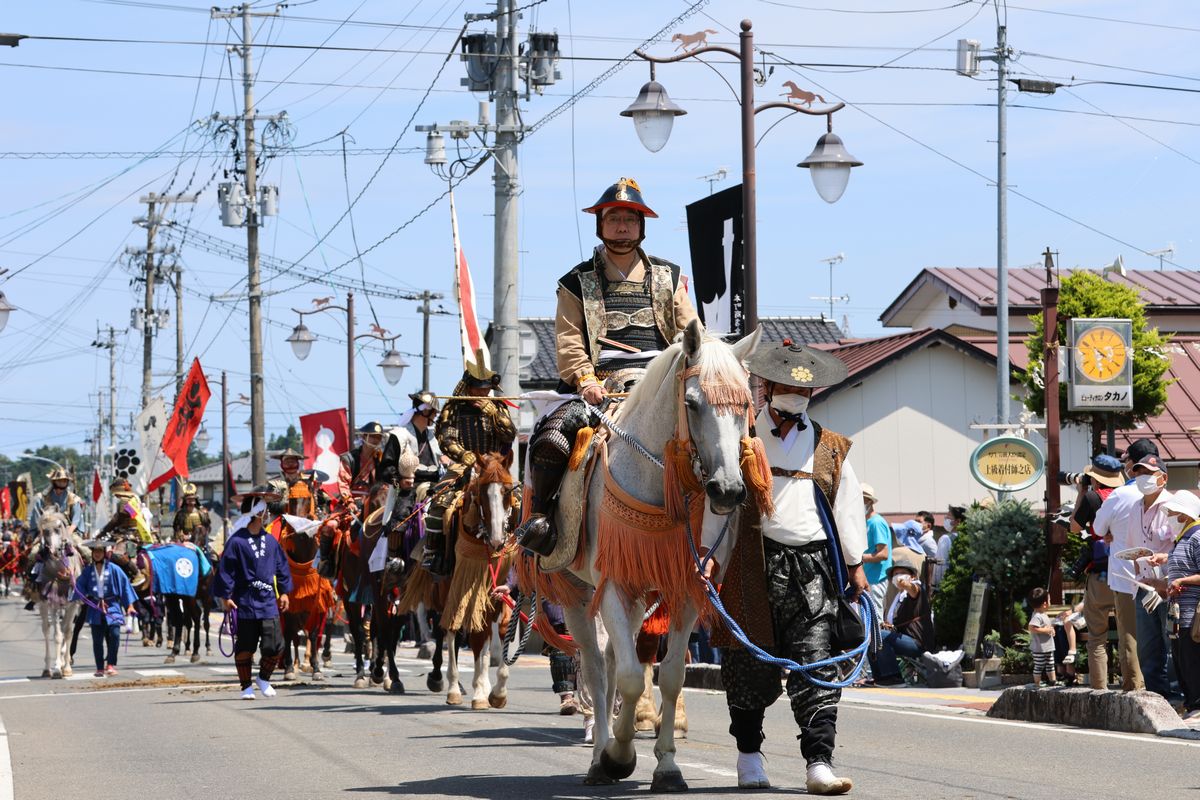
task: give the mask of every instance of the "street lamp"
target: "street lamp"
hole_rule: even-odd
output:
[[[385,353],[383,358],[377,366],[381,367],[385,378],[390,385],[395,385],[399,383],[405,370],[410,365],[396,349],[392,348]]]
[[[740,50],[714,45],[704,45],[671,57],[659,58],[636,49],[634,53],[651,64],[651,81],[643,86],[638,99],[620,114],[633,118],[639,138],[649,151],[656,152],[664,146],[670,134],[674,118],[687,112],[669,99],[665,90],[654,78],[654,65],[672,63],[707,53],[722,53],[738,59],[740,66],[740,107],[741,121],[744,289],[744,306],[741,333],[748,333],[758,326],[756,257],[757,253],[756,217],[755,114],[770,109],[779,109],[816,116],[826,116],[828,132],[819,139],[812,153],[796,166],[809,169],[815,188],[822,199],[830,203],[836,202],[846,190],[850,169],[863,164],[847,152],[840,138],[832,133],[832,115],[846,105],[840,102],[824,109],[811,109],[812,95],[794,87],[788,97],[798,102],[770,102],[754,106],[754,85],[755,79],[752,22],[745,18],[741,23]]]
[[[17,309],[8,302],[4,293],[0,290],[0,331],[3,331],[7,324],[10,313]]]
[[[379,366],[389,384],[394,385],[400,381],[408,364],[393,346],[400,335],[388,336],[388,331],[375,325],[371,333],[354,335],[354,305],[352,292],[347,292],[345,307],[328,303],[329,298],[314,301],[314,308],[309,310],[292,309],[300,316],[300,321],[286,341],[291,345],[294,353],[299,360],[306,360],[316,336],[303,324],[304,315],[327,311],[343,311],[346,315],[347,345],[347,420],[350,431],[356,430],[355,421],[355,359],[354,342],[359,339],[370,338],[387,343],[388,347]]]
[[[301,361],[305,360],[309,354],[316,337],[301,321],[293,330],[291,335],[285,340],[291,345],[294,355]]]
[[[200,451],[205,451],[210,443],[210,437],[205,426],[202,422],[201,425],[193,439],[193,441]]]

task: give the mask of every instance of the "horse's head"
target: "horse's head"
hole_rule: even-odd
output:
[[[678,429],[682,437],[690,434],[693,467],[698,467],[700,483],[709,500],[710,508],[716,514],[729,514],[746,498],[747,490],[743,469],[749,423],[753,419],[754,407],[749,373],[744,365],[758,345],[761,334],[760,329],[732,345],[705,335],[699,321],[692,321],[683,334],[680,385],[682,411]]]
[[[510,532],[510,520],[514,506],[513,502],[514,482],[510,473],[514,454],[510,451],[503,455],[496,453],[481,454],[473,467],[474,473],[469,492],[480,513],[480,538],[486,538],[492,551],[499,551],[506,545]]]

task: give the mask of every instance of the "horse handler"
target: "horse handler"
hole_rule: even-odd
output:
[[[867,541],[860,483],[846,458],[851,442],[845,437],[825,429],[808,418],[807,407],[814,388],[836,385],[847,377],[847,366],[834,356],[787,340],[778,345],[761,345],[749,363],[750,372],[763,380],[767,404],[756,417],[773,477],[773,515],[745,514],[724,580],[722,600],[752,642],[776,655],[809,665],[835,654],[830,642],[838,607],[839,579],[831,543],[837,539],[849,579],[848,601],[868,588],[860,563]],[[739,788],[769,788],[762,751],[764,710],[781,695],[781,668],[760,661],[732,640],[724,627],[714,631],[713,640],[723,645],[721,671],[734,736],[739,753],[737,765]],[[835,776],[832,767],[840,689],[817,686],[796,670],[787,677],[787,694],[800,731],[800,749],[807,762],[808,794],[843,794],[852,788],[851,780]],[[832,532],[822,522],[816,492],[821,492],[832,508]],[[838,677],[835,664],[811,672],[818,680],[833,681]]]
[[[273,697],[277,693],[268,681],[283,655],[284,641],[279,611],[287,611],[293,582],[284,552],[273,536],[265,535],[267,504],[281,501],[281,495],[268,486],[262,485],[240,496],[242,515],[234,524],[234,533],[226,544],[217,568],[213,594],[222,599],[226,613],[237,620],[234,657],[243,700],[255,700],[255,684],[264,697]],[[252,682],[252,668],[255,651],[262,648],[258,677]]]
[[[92,561],[82,572],[76,584],[76,591],[87,605],[87,621],[91,628],[96,669],[94,677],[116,676],[120,634],[125,622],[125,613],[134,614],[134,607],[137,597],[125,573],[109,560],[109,542],[93,539],[84,545],[91,551]],[[107,644],[107,659],[105,651]]]

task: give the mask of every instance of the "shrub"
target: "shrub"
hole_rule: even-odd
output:
[[[969,561],[972,533],[965,525],[952,544],[945,573],[932,602],[935,625],[935,639],[938,644],[951,649],[959,647],[962,643],[973,580],[973,574]]]
[[[1012,645],[1006,649],[1001,661],[1001,674],[1017,675],[1030,674],[1033,669],[1033,663],[1032,654],[1029,648],[1030,635],[1026,632],[1013,634]]]

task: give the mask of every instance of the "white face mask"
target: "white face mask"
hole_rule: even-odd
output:
[[[1158,483],[1158,473],[1146,475],[1140,475],[1135,477],[1135,484],[1138,490],[1145,496],[1153,495],[1161,489]]]
[[[1173,535],[1173,536],[1177,536],[1182,533],[1184,524],[1183,524],[1182,520],[1174,516],[1168,516],[1167,520],[1167,524]]]
[[[770,403],[771,407],[781,412],[789,414],[800,414],[805,412],[809,404],[810,398],[797,394],[784,394],[773,397]]]

